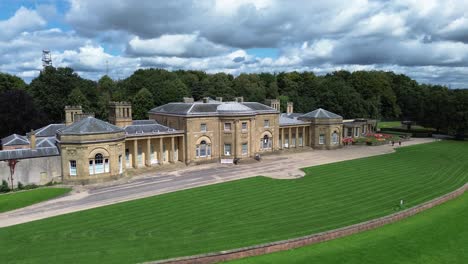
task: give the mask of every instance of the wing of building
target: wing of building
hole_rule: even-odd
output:
[[[149,120],[132,120],[132,110],[129,102],[110,102],[109,107],[109,122],[97,119],[93,114],[83,113],[81,106],[65,106],[66,121],[62,124],[52,124],[32,131],[25,136],[14,134],[3,139],[0,154],[0,161],[19,160],[16,171],[16,179],[24,183],[35,183],[42,184],[52,180],[82,184],[109,180],[124,176],[130,170],[137,170],[143,167],[157,167],[172,164],[197,164],[209,162],[233,163],[241,159],[251,159],[259,155],[267,154],[288,149],[308,148],[317,149],[335,149],[342,146],[343,137],[357,137],[374,129],[376,120],[363,119],[345,120],[339,115],[320,108],[307,113],[294,113],[292,103],[287,104],[286,113],[280,113],[280,100],[269,100],[264,104],[256,102],[244,102],[242,97],[237,97],[235,101],[225,102],[220,98],[195,101],[191,98],[184,98],[183,102],[170,103],[153,108],[148,112]],[[0,171],[2,178],[6,178],[8,167],[7,162],[0,162]]]

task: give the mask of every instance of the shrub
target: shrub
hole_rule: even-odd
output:
[[[44,185],[46,186],[52,186],[56,183],[52,180],[50,181],[49,182]]]
[[[19,190],[23,190],[24,189],[24,185],[20,182],[18,180],[17,189]]]
[[[27,190],[38,188],[39,187],[35,184],[28,184],[24,186],[24,189]]]
[[[10,191],[10,188],[7,181],[6,180],[2,180],[2,184],[0,186],[0,192],[5,193]]]

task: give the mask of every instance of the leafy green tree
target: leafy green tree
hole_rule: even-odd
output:
[[[93,81],[83,79],[70,68],[60,68],[48,67],[40,73],[38,77],[32,80],[29,86],[29,91],[35,101],[36,105],[42,109],[48,115],[52,122],[62,122],[64,119],[64,107],[68,102],[68,97],[72,90],[76,88],[80,89],[85,96],[88,95],[82,91],[89,91],[89,97],[87,97],[88,101],[97,102],[95,95],[96,88]]]
[[[203,95],[204,97],[208,96],[209,97],[222,97],[226,100],[233,100],[236,94],[232,86],[233,76],[229,74],[223,73],[215,73],[217,74],[209,75],[208,79],[203,80],[203,86],[206,87],[205,91]]]
[[[241,74],[233,80],[233,88],[235,91],[237,96],[243,96],[245,101],[262,102],[266,99],[266,94],[265,83],[259,78],[257,74]]]
[[[35,106],[33,99],[25,90],[9,90],[4,92],[0,93],[0,138],[10,135],[14,133],[20,134],[24,134],[28,132],[32,129],[36,129],[49,123],[49,121],[43,112]]]
[[[20,78],[16,76],[5,73],[0,73],[0,93],[10,90],[25,90],[27,86],[25,82]]]
[[[139,119],[147,119],[148,117],[148,111],[153,108],[154,104],[153,102],[154,102],[151,92],[149,92],[146,88],[142,88],[134,97],[132,101],[133,118],[138,120]]]
[[[67,100],[67,104],[70,105],[78,105],[82,106],[83,112],[89,112],[90,110],[90,104],[88,100],[84,94],[83,94],[79,88],[76,88],[72,90],[68,96]]]
[[[108,120],[108,114],[109,110],[108,107],[110,100],[111,102],[111,97],[109,92],[102,92],[98,99],[96,111],[95,113],[97,118],[99,118],[103,120]]]

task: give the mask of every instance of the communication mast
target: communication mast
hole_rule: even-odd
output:
[[[50,50],[43,50],[42,53],[42,62],[43,68],[45,68],[49,66],[52,66],[52,60]]]

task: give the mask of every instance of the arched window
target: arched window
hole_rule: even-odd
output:
[[[332,144],[338,144],[339,142],[339,137],[337,132],[335,130],[332,134]]]
[[[199,145],[196,146],[196,157],[207,157],[211,156],[211,145],[209,144],[204,140],[202,140]]]
[[[261,139],[261,149],[271,149],[272,147],[272,142],[271,138],[267,135],[263,135],[265,136]]]
[[[103,173],[104,171],[103,159],[103,155],[99,153],[95,155],[95,174]]]
[[[94,157],[94,159],[90,159],[89,162],[89,173],[90,175],[103,173],[108,172],[109,172],[109,159],[107,158],[104,159],[103,155],[101,153],[97,153]]]

